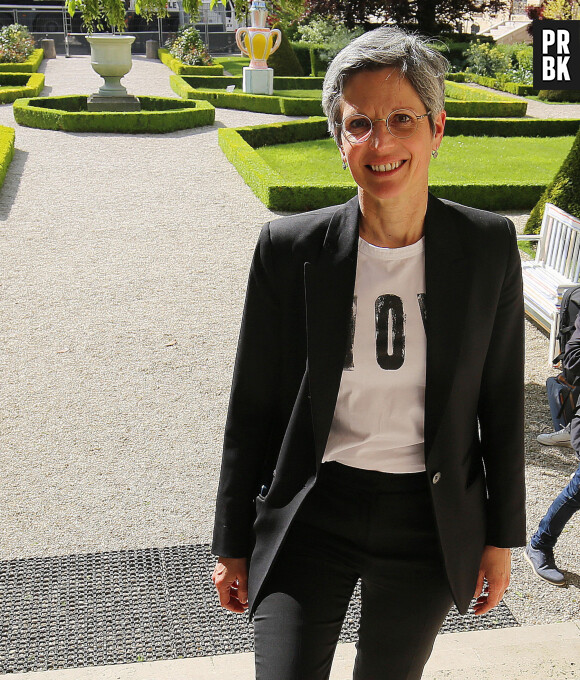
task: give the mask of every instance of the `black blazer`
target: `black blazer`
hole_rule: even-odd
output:
[[[315,482],[330,429],[347,347],[357,259],[359,208],[357,196],[345,204],[277,220],[262,229],[251,268],[231,392],[217,502],[212,553],[226,557],[250,557],[249,586],[250,612],[299,506]],[[484,544],[506,547],[525,545],[525,508],[523,440],[523,305],[520,261],[513,224],[506,218],[429,196],[425,225],[426,307],[427,355],[425,421],[425,458],[442,552],[452,594],[461,613],[466,611],[474,591]]]

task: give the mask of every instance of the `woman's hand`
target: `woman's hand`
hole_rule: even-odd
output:
[[[215,586],[219,596],[221,606],[228,610],[238,613],[242,613],[248,608],[247,565],[247,558],[228,558],[218,557],[218,561],[212,575],[212,580]]]
[[[474,595],[477,599],[473,608],[476,615],[485,614],[499,604],[510,582],[511,560],[511,552],[509,548],[501,548],[487,545],[484,549],[481,560],[476,588]],[[487,581],[487,587],[483,588],[484,576]]]

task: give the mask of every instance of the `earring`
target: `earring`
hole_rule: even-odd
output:
[[[434,160],[435,159],[438,157],[438,151],[437,149],[433,149],[431,154]]]
[[[349,167],[348,166],[345,160],[343,158],[342,163],[342,169],[345,170]]]

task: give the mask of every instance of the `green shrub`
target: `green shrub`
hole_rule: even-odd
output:
[[[285,122],[254,126],[236,128],[236,132],[253,148],[277,144],[318,139],[323,138],[328,135],[327,128],[327,118],[319,116],[317,117],[312,117],[306,120]]]
[[[274,74],[280,76],[303,76],[304,72],[303,68],[279,23],[273,27],[281,31],[280,45],[276,50],[268,59],[268,66],[274,70]]]
[[[469,136],[493,136],[510,137],[514,136],[531,137],[555,137],[575,135],[580,126],[580,119],[543,119],[521,118],[458,118],[448,117],[445,126],[445,136],[452,136],[464,135]]]
[[[0,29],[0,63],[21,63],[26,62],[34,50],[35,43],[27,28],[19,24],[11,24]]]
[[[44,74],[40,73],[25,74],[11,73],[0,73],[0,103],[10,103],[21,97],[33,97],[39,95],[44,88],[45,78]]]
[[[179,28],[175,37],[167,41],[165,45],[168,48],[171,55],[182,63],[191,66],[209,66],[213,64],[213,61],[199,34],[194,25],[188,24]]]
[[[539,90],[538,95],[539,99],[550,102],[580,102],[580,91],[570,90]]]
[[[161,133],[213,124],[215,117],[215,109],[205,101],[184,101],[171,98],[153,97],[139,97],[142,110],[133,112],[87,112],[87,95],[72,95],[72,96],[28,98],[15,100],[13,112],[15,121],[21,125],[43,129],[90,132],[145,133]]]
[[[21,63],[0,63],[0,73],[12,72],[23,73],[36,73],[44,57],[44,51],[41,49],[35,49],[26,61]]]
[[[13,128],[4,126],[0,126],[0,187],[4,182],[6,175],[14,154],[14,150],[15,132]]]
[[[482,76],[473,73],[463,72],[457,73],[450,73],[446,75],[446,80],[462,83],[465,82],[472,82],[499,90],[525,97],[535,94],[537,91],[533,89],[532,85],[528,85],[514,82],[506,82],[492,77]],[[509,73],[513,74],[513,70]]]
[[[492,76],[506,71],[510,68],[511,60],[508,56],[497,47],[491,46],[487,43],[473,43],[465,52],[466,59],[468,66],[467,70],[475,73],[479,75]]]
[[[290,98],[292,97],[249,94],[242,91],[242,78],[233,76],[225,76],[218,78],[208,77],[176,76],[170,76],[170,85],[174,92],[185,99],[202,99],[210,102],[217,107],[251,111],[265,113],[291,115],[319,115],[323,112],[320,99],[302,97]],[[274,88],[285,89],[290,86],[294,89],[310,89],[312,82],[319,83],[321,79],[274,77]],[[216,87],[224,87],[228,85],[234,85],[240,89],[232,92],[222,91],[215,91],[207,88]]]
[[[302,66],[304,73],[314,77],[324,73],[327,68],[327,61],[320,56],[325,52],[326,47],[323,45],[316,45],[303,42],[294,42],[292,45],[294,51]]]
[[[539,234],[545,205],[547,201],[572,215],[580,218],[580,129],[569,153],[551,184],[543,192],[540,199],[534,207],[525,228],[525,233],[532,234]]]

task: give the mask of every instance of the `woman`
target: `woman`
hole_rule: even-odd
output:
[[[328,677],[341,625],[356,582],[361,579],[362,607],[354,680],[419,679],[438,630],[453,601],[464,614],[475,591],[475,614],[484,614],[499,602],[509,582],[510,546],[524,545],[523,420],[523,314],[520,263],[512,224],[506,218],[437,199],[428,194],[428,168],[441,143],[445,124],[444,87],[445,59],[419,39],[396,28],[381,28],[357,38],[333,60],[323,84],[323,106],[343,160],[358,185],[358,196],[343,205],[278,220],[263,227],[251,268],[227,421],[213,544],[218,560],[213,576],[222,606],[234,612],[249,609],[255,624],[256,676],[259,680],[321,680]]]

